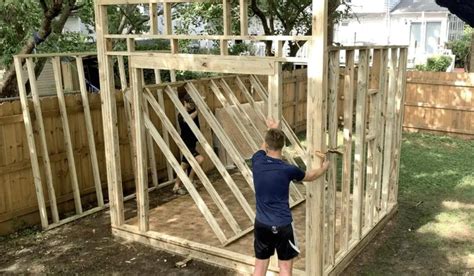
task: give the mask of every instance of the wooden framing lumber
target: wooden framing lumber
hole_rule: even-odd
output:
[[[382,48],[382,54],[381,69],[379,73],[379,97],[377,105],[376,121],[378,130],[379,130],[375,140],[376,146],[375,158],[375,162],[376,192],[375,190],[376,198],[375,205],[373,210],[374,214],[374,220],[378,221],[379,219],[381,208],[382,175],[383,156],[383,152],[385,135],[385,124],[384,119],[386,118],[386,114],[387,88],[387,77],[388,55],[388,50]]]
[[[134,127],[136,152],[136,189],[137,209],[139,230],[145,232],[149,230],[149,212],[147,167],[145,147],[146,143],[145,138],[145,125],[144,116],[146,115],[142,109],[143,101],[142,73],[140,69],[133,68],[131,72],[132,81],[131,85],[132,89],[132,105],[134,117],[133,123]]]
[[[388,203],[390,187],[389,188],[390,181],[390,177],[391,167],[393,155],[393,140],[395,120],[395,99],[397,83],[397,74],[396,70],[398,49],[394,48],[390,51],[389,73],[388,78],[387,100],[386,107],[385,131],[383,163],[382,182],[382,196],[381,200],[382,206],[382,214],[386,213],[388,209]]]
[[[56,196],[54,187],[48,148],[46,139],[40,100],[39,97],[36,78],[34,71],[34,64],[32,58],[26,58],[26,61],[28,76],[30,83],[32,99],[36,118],[35,120],[38,133],[39,133],[40,142],[43,160],[43,165],[45,172],[46,180],[51,211],[53,223],[59,222],[59,217],[56,199]]]
[[[400,48],[398,72],[398,76],[396,106],[396,125],[395,146],[394,171],[394,176],[391,178],[394,183],[390,192],[392,194],[391,203],[397,204],[398,199],[398,187],[400,164],[400,159],[402,136],[402,128],[404,117],[404,106],[406,95],[406,72],[408,53],[408,48]]]
[[[139,4],[160,3],[194,3],[205,2],[205,0],[96,0],[97,5],[124,5]]]
[[[273,75],[275,72],[275,65],[273,61],[263,61],[241,56],[222,56],[217,58],[213,58],[205,55],[174,54],[150,53],[146,56],[142,56],[134,55],[130,57],[130,63],[132,67],[140,68],[176,70],[182,70],[206,72],[229,73],[250,74]]]
[[[44,197],[40,170],[39,166],[35,140],[31,118],[29,111],[27,95],[25,85],[22,69],[22,62],[20,57],[14,55],[14,61],[21,103],[23,117],[29,150],[34,182],[40,217],[42,228],[44,229],[48,227],[48,217]]]
[[[179,163],[176,158],[167,146],[165,142],[162,138],[158,131],[154,128],[153,124],[149,118],[145,115],[144,120],[145,126],[149,129],[150,133],[157,144],[170,163],[173,167],[178,176],[182,181],[183,185],[185,186],[193,200],[196,202],[196,205],[201,212],[221,243],[226,243],[226,238],[223,232],[215,218],[212,215],[210,211],[205,203],[199,195],[196,189],[191,182],[187,176],[186,172],[182,169]]]
[[[248,35],[248,0],[239,0],[240,18],[240,34],[241,36],[245,36]],[[224,0],[226,1],[228,0]]]
[[[305,159],[306,153],[298,139],[290,127],[287,121],[282,117],[280,122],[282,130],[285,134],[285,136],[289,139],[290,143],[294,146],[299,155],[303,158],[303,161],[306,165],[306,161]],[[261,99],[266,103],[268,102],[268,97],[265,90],[261,84],[255,76],[250,76],[250,81],[253,87]],[[246,86],[242,82],[238,76],[237,79],[238,85],[240,80],[240,87],[243,92],[247,92],[247,94],[251,96],[247,89],[242,89]]]
[[[351,239],[352,235],[349,231],[350,211],[351,200],[350,191],[351,189],[352,143],[353,110],[354,102],[353,98],[355,73],[354,64],[355,50],[346,50],[346,66],[344,76],[344,128],[343,132],[344,148],[344,152],[342,164],[342,171],[341,190],[342,194],[341,199],[341,236],[340,247],[343,252],[347,251],[349,242]]]
[[[61,118],[65,145],[67,154],[67,163],[68,163],[70,179],[73,191],[76,214],[80,214],[83,212],[81,200],[76,169],[72,142],[70,134],[69,124],[67,116],[66,106],[63,89],[61,73],[61,66],[59,57],[52,58],[53,72],[55,81],[57,96]]]
[[[185,143],[180,136],[179,132],[176,130],[171,122],[167,117],[165,113],[161,108],[158,103],[153,97],[149,91],[148,94],[145,96],[147,100],[151,105],[153,109],[160,119],[164,128],[168,130],[171,136],[176,143],[180,149],[184,157],[189,161],[192,168],[201,181],[204,187],[207,191],[211,197],[211,198],[235,234],[239,234],[242,230],[228,208],[211,183],[208,177],[194,157],[190,150],[187,147]]]
[[[111,222],[112,226],[122,225],[124,220],[122,181],[121,177],[120,158],[119,144],[117,124],[117,114],[115,102],[115,87],[114,83],[112,58],[105,53],[112,49],[112,45],[105,40],[104,35],[108,35],[108,22],[107,7],[95,2],[94,9],[96,27],[97,47],[97,52],[99,67],[99,77],[101,90],[102,114],[104,129],[105,151],[107,163],[107,173],[109,198]]]
[[[150,0],[149,3],[149,11],[150,23],[150,33],[153,34],[158,34],[158,27],[157,8],[157,3],[154,3]]]
[[[326,148],[326,141],[325,126],[327,86],[327,57],[326,53],[327,43],[328,1],[326,0],[319,1],[313,0],[312,7],[312,37],[309,43],[309,60],[318,61],[308,63],[308,81],[307,104],[307,146],[308,156],[307,167],[312,168],[321,166],[321,161],[316,154],[316,151],[325,152]],[[307,185],[306,194],[307,198],[306,205],[306,246],[305,265],[307,275],[323,275],[325,250],[324,245],[324,176]]]
[[[283,89],[282,74],[282,64],[278,62],[275,65],[275,73],[268,76],[268,117],[280,122],[282,117],[282,93]]]
[[[264,138],[262,134],[252,119],[243,108],[242,105],[233,92],[228,84],[224,79],[220,79],[220,83],[225,95],[230,101],[237,109],[238,113],[242,116],[243,116],[243,120],[247,121],[248,122],[244,125],[250,126],[250,130],[251,128],[256,135],[256,136],[259,140],[257,144],[258,145],[262,142]],[[257,146],[256,150],[257,148],[258,150],[259,146]]]
[[[328,104],[328,148],[337,148],[338,118],[337,108],[338,100],[337,93],[338,95],[339,79],[339,51],[332,51],[329,55],[329,76],[328,85],[329,89]],[[328,204],[327,203],[328,211],[328,241],[329,245],[327,255],[327,261],[331,267],[335,261],[336,211],[336,194],[337,190],[336,186],[337,178],[337,155],[331,154],[329,157],[330,167],[327,174],[328,180],[327,196]]]
[[[232,144],[230,139],[216,119],[212,112],[202,99],[197,89],[192,83],[188,83],[185,88],[191,97],[201,113],[213,130],[215,134],[226,149],[230,154],[229,154],[235,164],[242,174],[242,175],[246,180],[250,188],[255,191],[253,183],[252,173],[250,169],[247,165],[244,159],[240,154],[234,145]]]
[[[228,113],[231,119],[239,130],[242,135],[252,150],[252,151],[256,151],[259,147],[259,146],[250,133],[248,127],[245,126],[241,119],[240,115],[236,111],[237,107],[235,108],[229,104],[226,98],[222,93],[216,83],[211,79],[210,86],[211,90],[219,101],[223,107]]]
[[[89,150],[91,163],[92,168],[98,206],[100,207],[104,205],[99,169],[98,161],[95,144],[94,131],[92,123],[92,119],[89,104],[89,100],[86,88],[86,82],[84,74],[84,69],[82,57],[76,57],[76,63],[79,79],[80,88],[84,114],[87,136],[89,146]]]
[[[169,87],[165,90],[174,104],[178,111],[189,126],[198,140],[200,144],[216,167],[219,172],[243,209],[251,221],[253,221],[255,217],[255,213],[254,212],[227,170],[226,169],[213,149],[203,134],[194,122],[181,103],[179,99],[173,90]]]
[[[108,34],[103,37],[109,39],[123,39],[127,38],[154,39],[173,39],[182,40],[186,39],[191,40],[232,40],[255,41],[309,41],[311,38],[311,36],[292,36],[276,35],[272,36],[258,35],[244,35],[246,36],[238,35],[208,35],[170,34],[172,33],[166,34],[161,35],[145,34],[131,34],[127,35],[121,34]],[[360,47],[358,46],[353,49],[366,48],[368,47]],[[342,47],[338,47],[335,49],[339,49]]]
[[[366,133],[366,113],[367,95],[369,76],[369,50],[359,50],[359,57],[358,76],[357,85],[356,110],[355,150],[354,155],[354,169],[353,178],[354,182],[353,197],[352,230],[353,234],[352,238],[358,241],[361,239],[362,233],[363,219],[362,215],[364,196],[365,171]]]
[[[152,181],[152,183],[154,187],[158,186],[158,173],[156,161],[155,152],[153,142],[151,136],[145,128],[146,137],[147,153],[149,166],[151,171]],[[143,111],[145,114],[149,114],[148,102],[144,98],[143,100]],[[143,75],[143,69],[141,73],[142,74],[142,78],[144,78]]]

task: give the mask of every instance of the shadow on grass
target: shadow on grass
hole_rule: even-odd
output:
[[[474,141],[469,141],[446,137],[422,134],[412,134],[404,133],[402,149],[399,188],[399,212],[383,231],[365,251],[352,264],[347,270],[347,274],[370,275],[435,275],[458,274],[464,275],[468,272],[474,272]]]

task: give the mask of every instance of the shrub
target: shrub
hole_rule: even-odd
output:
[[[445,72],[448,68],[452,62],[452,58],[450,56],[446,56],[442,55],[444,56],[437,56],[429,58],[428,59],[426,64],[424,65],[416,65],[416,69],[420,71],[428,71],[441,72]]]

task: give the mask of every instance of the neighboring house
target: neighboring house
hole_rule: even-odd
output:
[[[447,42],[458,39],[463,35],[464,22],[444,8],[437,5],[434,0],[348,0],[354,12],[354,17],[339,23],[335,28],[334,41],[343,45],[372,45],[377,44],[382,45],[386,44],[393,45],[409,45],[409,66],[424,63],[429,56],[449,53],[445,47]]]

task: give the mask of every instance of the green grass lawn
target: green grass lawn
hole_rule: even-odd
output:
[[[449,137],[424,134],[404,133],[402,149],[399,188],[399,212],[387,226],[383,233],[376,238],[374,243],[366,249],[364,253],[356,259],[348,270],[349,274],[368,275],[473,275],[474,271],[474,140],[468,141]]]

